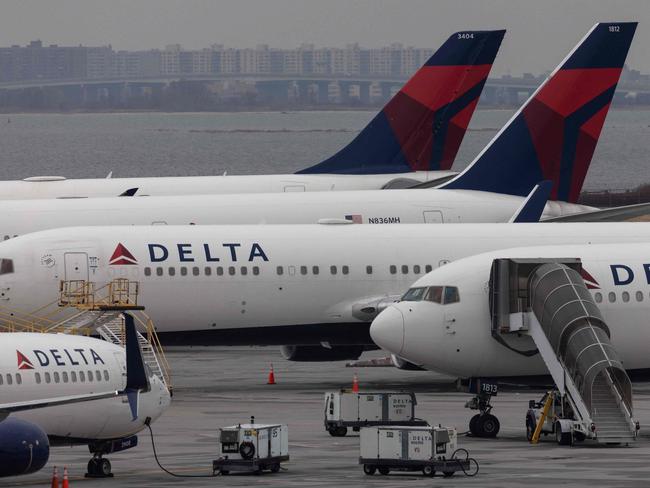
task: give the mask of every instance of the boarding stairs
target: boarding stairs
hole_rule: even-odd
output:
[[[629,443],[636,439],[638,425],[633,418],[631,382],[610,340],[610,331],[580,274],[581,263],[577,260],[496,259],[493,264],[490,286],[491,290],[492,332],[494,337],[512,350],[530,356],[532,351],[519,350],[512,345],[521,343],[507,336],[529,335],[532,339],[560,393],[570,405],[577,430],[600,443]]]
[[[137,335],[144,361],[153,374],[157,374],[171,392],[170,369],[151,319],[144,311],[144,307],[138,304],[139,283],[120,278],[98,287],[94,283],[83,280],[61,281],[57,300],[47,304],[34,311],[26,312],[5,307],[0,307],[0,332],[35,332],[98,335],[104,340],[123,347],[125,343],[124,313],[129,313],[135,320]]]

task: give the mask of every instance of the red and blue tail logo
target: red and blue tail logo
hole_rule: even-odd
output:
[[[433,55],[360,133],[355,139],[332,157],[316,165],[297,172],[302,174],[315,173],[364,174],[399,173],[414,171],[450,170],[503,38],[505,30],[492,31],[473,31],[454,33]]]
[[[600,23],[595,26],[465,171],[441,188],[478,190],[524,196],[541,180],[553,181],[551,199],[572,202],[577,201],[622,70],[636,27],[638,23]]]

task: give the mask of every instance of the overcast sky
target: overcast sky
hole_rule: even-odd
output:
[[[376,47],[396,42],[419,47],[438,47],[451,33],[459,30],[504,28],[508,30],[493,70],[493,74],[532,72],[537,74],[552,69],[596,21],[640,21],[627,64],[646,73],[650,72],[650,0],[360,0],[32,0],[0,0],[0,46],[25,43],[40,38],[45,44],[76,45],[111,45],[116,49],[129,50],[159,48],[177,42],[188,48],[202,48],[217,43],[233,47],[253,47],[260,42],[275,47],[289,48],[307,42],[322,46],[341,46],[358,41],[363,47]]]

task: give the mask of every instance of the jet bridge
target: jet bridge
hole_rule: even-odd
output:
[[[626,443],[635,440],[638,427],[632,416],[632,392],[630,380],[610,340],[610,330],[581,277],[581,263],[579,259],[494,259],[490,282],[490,303],[492,318],[492,336],[507,348],[530,357],[539,351],[561,395],[568,404],[563,416],[553,420],[552,429],[571,433],[571,439],[591,438],[601,443]],[[522,349],[521,335],[531,336],[537,349]]]

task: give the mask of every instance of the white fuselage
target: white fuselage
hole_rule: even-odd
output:
[[[124,390],[126,386],[126,356],[123,348],[102,340],[79,336],[59,334],[27,333],[2,333],[0,349],[0,404],[31,401]],[[140,394],[138,419],[133,420],[130,408],[125,396],[120,396],[23,411],[10,414],[37,424],[57,442],[81,440],[113,439],[127,437],[143,429],[145,417],[157,419],[170,403],[169,392],[157,376],[150,375],[151,390]]]
[[[0,181],[0,194],[3,199],[79,198],[84,197],[108,197],[117,196],[130,189],[137,188],[137,195],[144,196],[220,194],[251,193],[301,192],[310,191],[334,191],[380,189],[390,182],[403,177],[418,182],[424,182],[454,175],[452,171],[419,171],[406,173],[355,175],[329,174],[292,174],[168,177],[110,178],[70,179],[56,177],[37,177],[20,180]]]
[[[170,333],[190,335],[199,343],[212,336],[211,343],[285,344],[306,343],[299,333],[312,330],[308,343],[369,343],[368,320],[352,312],[356,307],[394,295],[401,295],[417,277],[448,262],[482,252],[516,246],[650,241],[650,224],[573,224],[475,224],[376,226],[352,225],[259,226],[132,226],[65,228],[29,234],[0,243],[0,258],[11,262],[0,261],[0,304],[15,311],[32,311],[57,299],[60,280],[89,280],[100,286],[113,279],[122,277],[141,282],[139,302],[145,306],[162,336]],[[234,333],[242,334],[239,341],[228,337]],[[320,328],[316,332],[305,325]],[[331,337],[341,331],[343,336]]]
[[[374,190],[335,192],[241,194],[119,198],[0,200],[0,237],[5,239],[30,232],[74,225],[81,226],[111,225],[252,224],[316,224],[322,219],[354,219],[359,223],[377,224],[392,223],[454,223],[507,222],[525,200],[521,197],[468,190],[445,190],[424,189],[420,190]],[[561,202],[548,202],[543,218],[556,217],[593,209],[587,207]]]
[[[416,281],[411,287],[458,286],[460,302],[445,305],[426,301],[404,301],[390,306],[376,318],[371,327],[371,335],[378,344],[405,359],[426,368],[464,377],[502,377],[544,375],[549,373],[540,356],[525,357],[506,348],[491,337],[491,319],[488,298],[490,272],[494,258],[580,258],[584,269],[595,279],[590,291],[611,332],[611,341],[627,370],[650,370],[650,356],[647,352],[647,345],[650,341],[650,322],[647,317],[650,306],[650,255],[647,242],[627,244],[625,236],[618,234],[620,243],[609,244],[546,246],[500,250],[466,258],[438,269]],[[535,344],[529,336],[508,337],[508,344],[515,344],[518,350],[535,350]],[[613,272],[612,265],[621,265],[628,268],[618,267]]]

